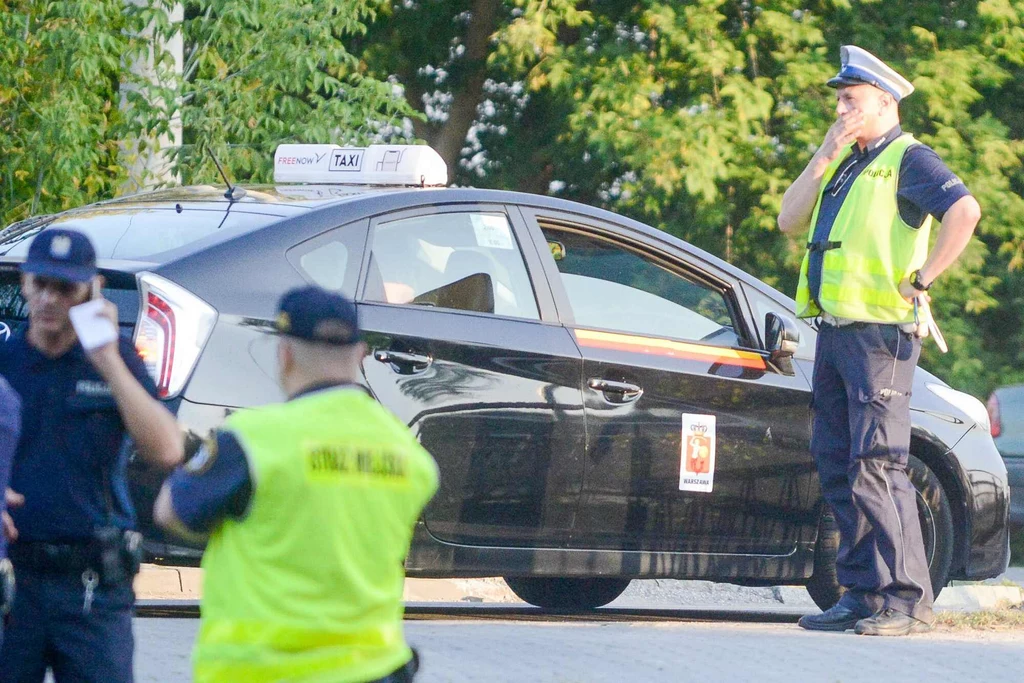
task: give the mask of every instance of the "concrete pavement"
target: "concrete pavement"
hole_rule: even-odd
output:
[[[894,639],[860,637],[852,634],[806,633],[793,624],[724,622],[719,615],[718,621],[598,622],[532,621],[528,623],[492,619],[407,621],[407,639],[422,652],[423,668],[419,683],[502,682],[571,683],[620,683],[624,681],[761,681],[785,683],[820,681],[824,683],[951,680],[1018,681],[1024,678],[1024,635],[1010,632],[941,632]],[[189,681],[188,653],[194,639],[197,621],[174,619],[137,619],[136,624],[136,670],[139,683]]]

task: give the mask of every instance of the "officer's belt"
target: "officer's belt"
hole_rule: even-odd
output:
[[[79,543],[59,543],[18,541],[9,547],[9,556],[16,570],[27,570],[42,573],[61,574],[78,573],[88,569],[98,569],[100,565],[100,549],[97,543],[90,539]]]
[[[817,242],[808,242],[806,246],[809,252],[821,251],[822,252],[837,249],[841,247],[842,243],[841,241],[821,241]]]
[[[822,311],[819,317],[823,323],[838,328],[854,325],[883,324],[890,324],[888,323],[873,323],[835,316],[829,313]],[[905,323],[896,325],[902,332],[909,334],[915,334],[917,326],[913,323]]]

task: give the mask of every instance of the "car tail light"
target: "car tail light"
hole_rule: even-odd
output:
[[[1000,408],[998,399],[995,393],[992,393],[987,402],[987,408],[990,420],[990,428],[992,437],[999,437],[1001,433],[1001,427]]]
[[[217,315],[215,309],[182,287],[153,273],[143,272],[138,275],[141,304],[139,318],[135,331],[135,345],[156,385],[160,398],[173,398],[181,392],[190,376],[215,324]]]

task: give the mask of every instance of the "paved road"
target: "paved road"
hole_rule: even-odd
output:
[[[497,616],[467,620],[432,619],[406,622],[407,639],[420,649],[425,664],[419,683],[476,682],[594,683],[632,681],[780,681],[862,682],[952,680],[1019,681],[1024,677],[1024,633],[935,633],[896,639],[858,637],[852,634],[824,634],[804,632],[795,626],[791,610],[762,615],[760,621],[750,622],[750,615],[709,614],[711,621],[699,619],[700,612],[686,611],[677,619],[602,622],[570,620],[510,621]],[[136,619],[138,683],[188,681],[188,655],[198,622],[184,619]]]

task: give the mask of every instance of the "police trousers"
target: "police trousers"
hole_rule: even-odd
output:
[[[57,683],[130,683],[133,679],[133,657],[134,641],[132,629],[134,594],[130,582],[113,586],[97,586],[88,612],[84,611],[85,591],[81,576],[76,573],[44,573],[15,566],[18,587],[0,651],[0,683],[42,683],[48,668]]]
[[[824,496],[833,511],[840,534],[837,568],[838,582],[847,589],[839,603],[865,617],[884,609],[893,609],[926,622],[932,621],[933,592],[923,543],[915,490],[906,473],[911,433],[909,404],[913,377],[921,349],[921,340],[893,325],[858,323],[839,327],[823,323],[818,332],[812,390],[813,428],[811,446]]]

